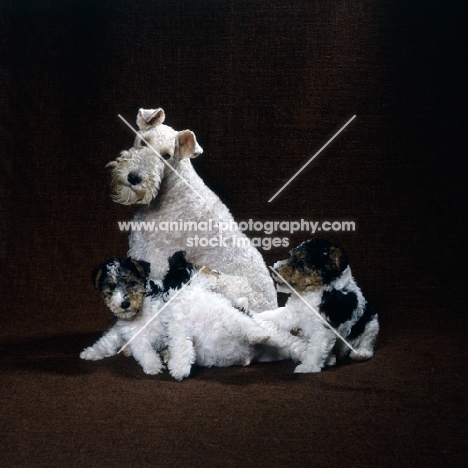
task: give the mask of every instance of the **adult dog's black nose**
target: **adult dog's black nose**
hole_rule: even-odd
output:
[[[140,176],[135,173],[132,172],[128,174],[127,178],[128,182],[132,185],[136,185],[140,183],[142,180]]]
[[[121,308],[125,310],[129,308],[130,306],[130,301],[126,300],[125,301],[121,303]]]

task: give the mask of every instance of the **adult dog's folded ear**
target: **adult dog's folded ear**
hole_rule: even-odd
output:
[[[151,127],[163,123],[165,119],[165,113],[162,108],[152,109],[144,109],[140,108],[137,117],[136,122],[141,132]]]
[[[203,153],[203,149],[201,147],[198,143],[195,134],[189,130],[179,131],[176,137],[176,146],[179,152],[179,156],[182,158],[194,158],[198,156]]]

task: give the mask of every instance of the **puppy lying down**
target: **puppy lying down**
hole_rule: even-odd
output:
[[[80,355],[82,359],[97,360],[114,355],[126,344],[130,352],[139,363],[146,374],[159,374],[164,368],[159,352],[164,351],[170,374],[177,380],[181,380],[189,375],[193,364],[223,367],[234,365],[248,365],[255,355],[254,345],[267,341],[270,335],[246,313],[233,305],[246,306],[242,297],[228,297],[229,283],[242,281],[238,278],[212,272],[207,268],[187,263],[183,252],[177,252],[169,260],[169,271],[160,283],[149,279],[150,266],[147,262],[126,258],[115,258],[97,267],[93,273],[93,282],[101,291],[104,301],[116,318],[116,323],[92,346],[84,350]],[[242,284],[237,284],[237,291],[242,290]]]
[[[342,357],[349,354],[352,359],[362,360],[371,358],[379,329],[378,317],[367,302],[353,277],[346,252],[340,248],[323,239],[310,239],[292,250],[288,260],[278,262],[274,265],[275,277],[278,291],[292,294],[285,306],[253,315],[254,320],[270,331],[269,344],[279,348],[292,359],[299,363],[294,372],[319,372],[326,365],[335,365],[337,356]],[[353,350],[333,332],[332,328],[352,346]],[[281,278],[282,278],[299,294],[293,293]],[[325,323],[312,309],[319,312]]]

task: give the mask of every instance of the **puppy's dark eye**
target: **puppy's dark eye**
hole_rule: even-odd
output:
[[[171,154],[169,153],[164,153],[161,155],[164,160],[167,160],[171,158]]]
[[[116,289],[116,285],[114,284],[108,284],[107,288],[111,291],[114,291]]]
[[[329,258],[330,254],[331,253],[327,250],[323,250],[321,253],[321,257],[324,259],[325,259]]]
[[[297,268],[303,269],[305,267],[306,263],[304,259],[301,259],[295,258],[293,265]]]
[[[147,146],[147,143],[143,140],[141,138],[140,142],[141,146]]]

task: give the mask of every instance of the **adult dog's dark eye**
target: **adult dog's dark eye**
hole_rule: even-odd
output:
[[[325,250],[321,252],[321,257],[324,258],[328,258],[330,256],[330,252],[327,250]]]
[[[171,154],[169,153],[164,153],[163,155],[162,153],[162,158],[165,160],[167,160],[171,158]]]
[[[144,140],[140,140],[141,147],[142,146],[147,146],[147,144]]]

